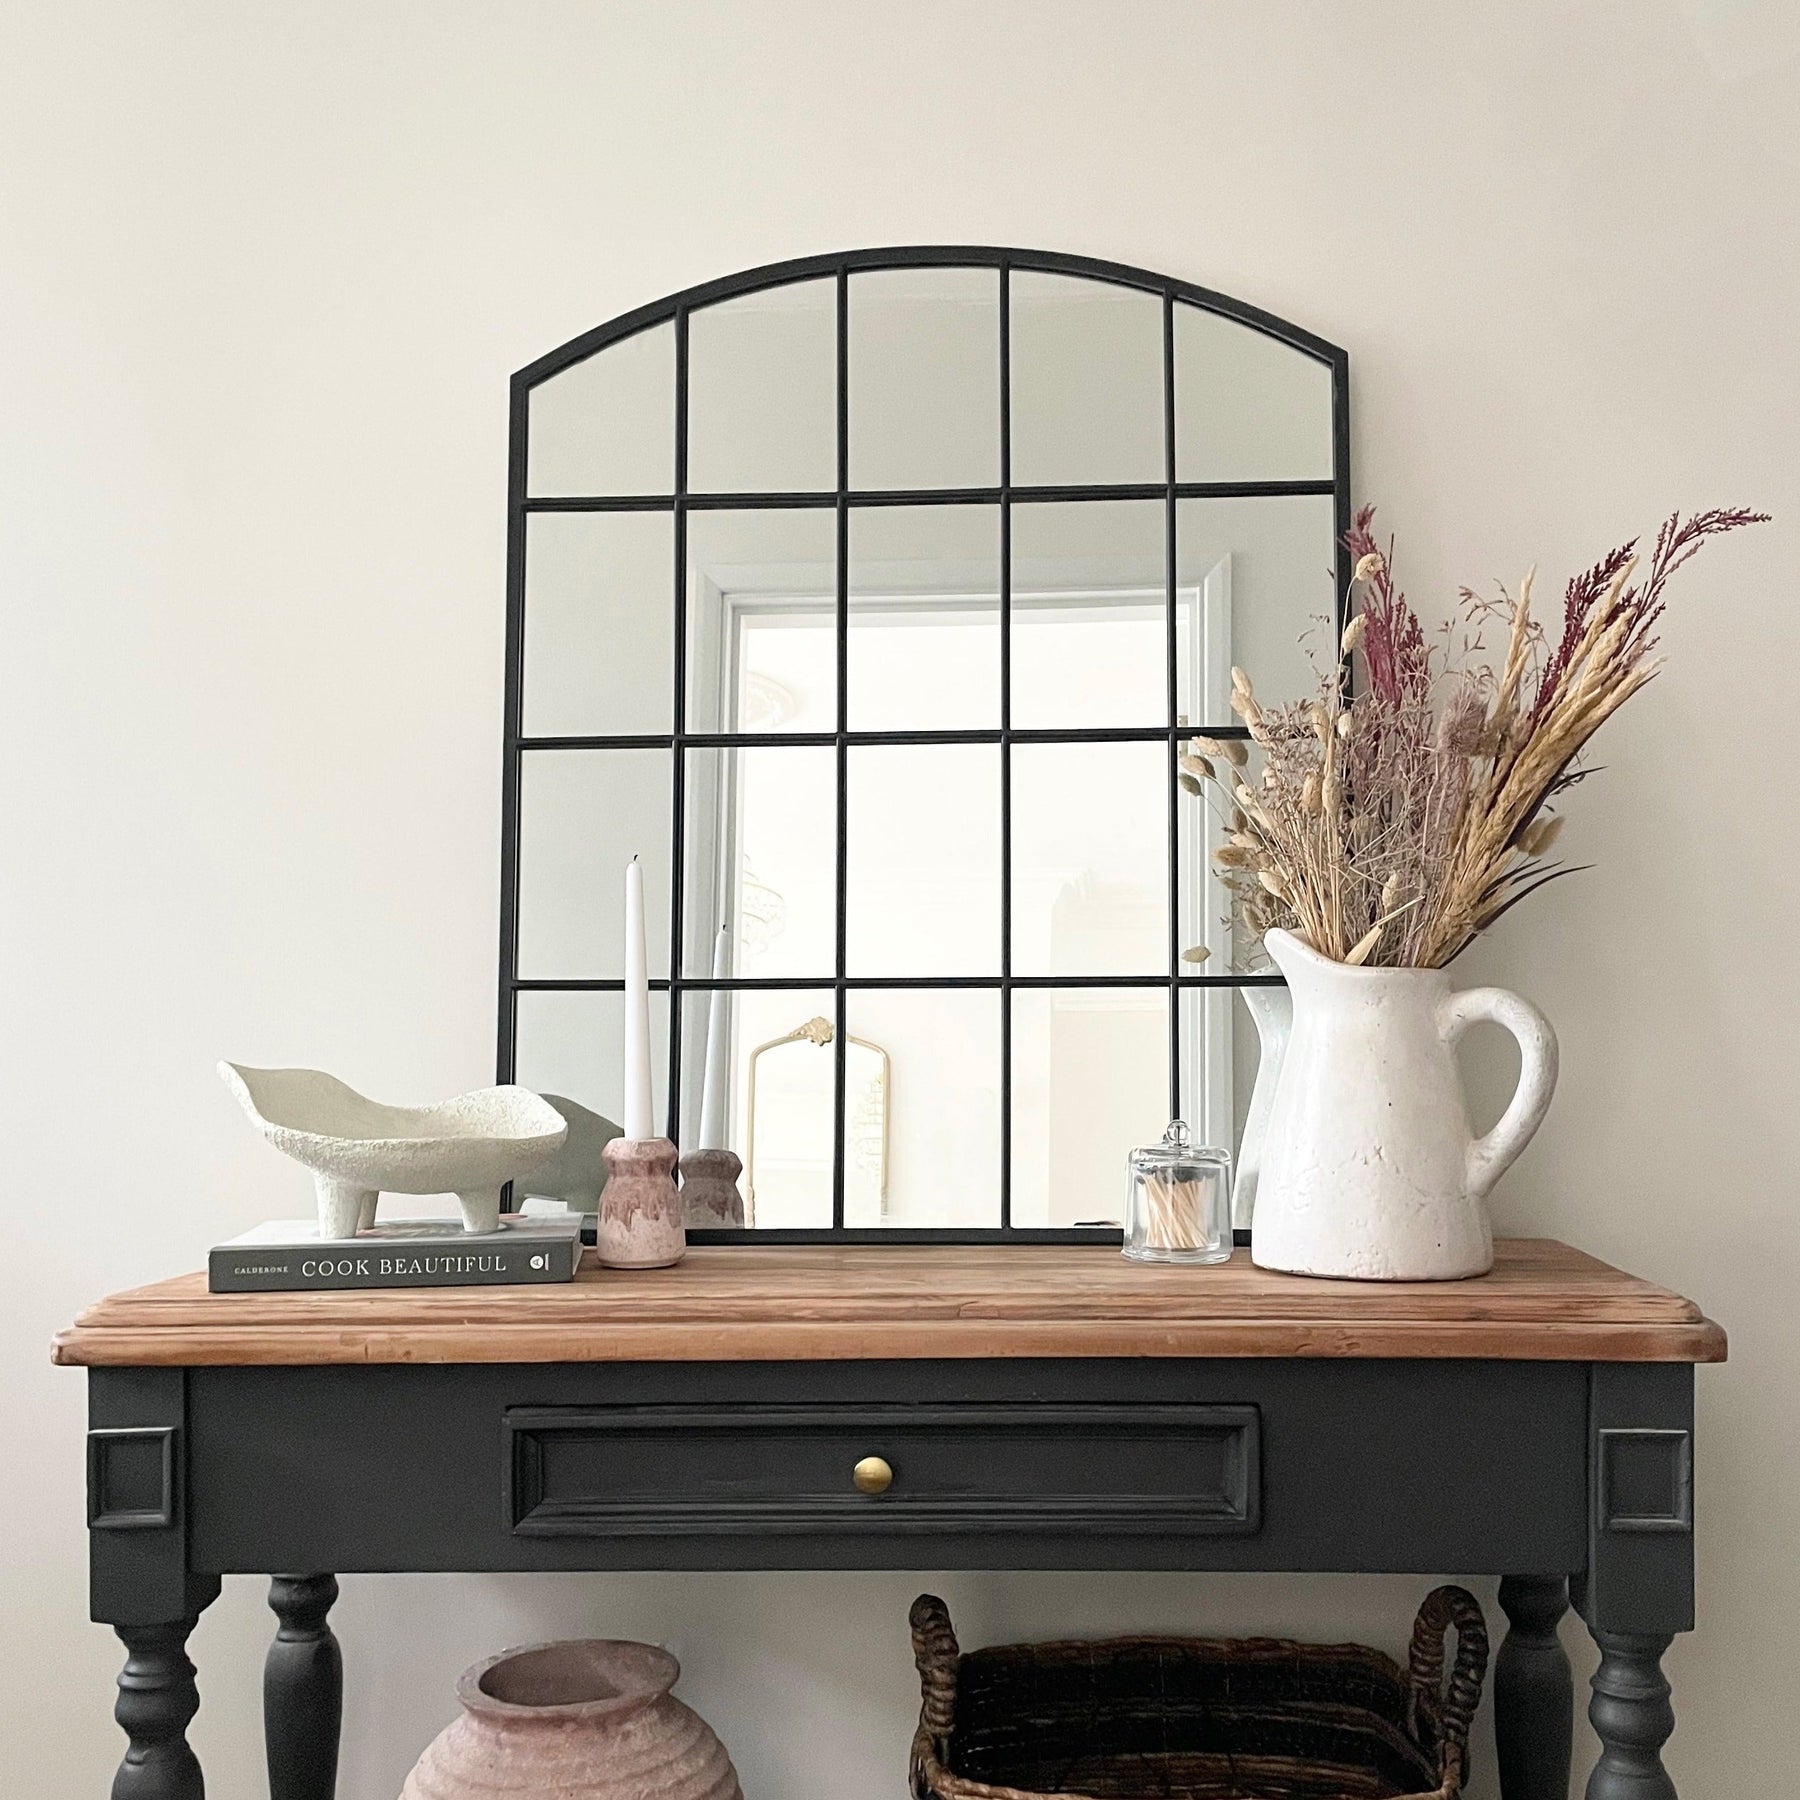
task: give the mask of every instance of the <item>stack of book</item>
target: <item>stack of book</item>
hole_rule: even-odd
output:
[[[402,1220],[378,1224],[348,1240],[320,1240],[315,1221],[297,1220],[269,1222],[210,1250],[208,1290],[217,1293],[529,1284],[571,1281],[581,1257],[583,1217],[572,1213],[505,1215],[496,1233],[466,1233],[455,1220]]]

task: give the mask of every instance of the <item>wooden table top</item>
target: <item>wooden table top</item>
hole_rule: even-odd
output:
[[[674,1269],[627,1273],[600,1268],[589,1255],[573,1283],[541,1286],[212,1295],[198,1273],[119,1293],[89,1309],[53,1343],[57,1363],[92,1366],[152,1366],[820,1360],[1016,1357],[1474,1358],[1638,1362],[1719,1362],[1726,1357],[1726,1335],[1689,1301],[1552,1240],[1502,1240],[1490,1275],[1457,1283],[1373,1284],[1291,1277],[1256,1269],[1243,1249],[1226,1265],[1186,1268],[1131,1265],[1110,1247],[758,1246],[696,1248]]]

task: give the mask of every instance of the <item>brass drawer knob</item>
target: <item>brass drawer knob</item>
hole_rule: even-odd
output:
[[[873,1495],[884,1493],[891,1486],[894,1476],[893,1468],[884,1458],[872,1456],[863,1459],[856,1464],[853,1473],[854,1484],[861,1493]]]

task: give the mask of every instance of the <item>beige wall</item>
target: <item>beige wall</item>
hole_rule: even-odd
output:
[[[0,19],[0,814],[7,1202],[0,1403],[0,1789],[45,1800],[102,1793],[120,1743],[107,1717],[117,1647],[84,1619],[79,1377],[45,1366],[47,1334],[98,1292],[192,1266],[207,1242],[305,1194],[245,1128],[210,1071],[215,1056],[325,1062],[380,1094],[429,1096],[481,1081],[491,1066],[506,374],[594,321],[720,271],[834,246],[937,240],[1054,246],[1163,268],[1294,317],[1352,352],[1359,491],[1384,502],[1420,594],[1539,563],[1553,577],[1675,505],[1762,501],[1781,522],[1703,559],[1676,597],[1669,676],[1610,730],[1568,842],[1595,870],[1539,899],[1473,961],[1540,998],[1563,1029],[1565,1080],[1549,1125],[1500,1197],[1506,1224],[1558,1233],[1695,1293],[1734,1331],[1734,1363],[1702,1376],[1701,1631],[1671,1658],[1683,1720],[1669,1757],[1689,1800],[1782,1791],[1800,1753],[1790,1682],[1800,1537],[1795,1175],[1794,741],[1800,277],[1800,36],[1785,0],[875,4],[126,3],[14,0]],[[344,1800],[388,1800],[466,1661],[506,1640],[588,1630],[668,1636],[760,1797],[897,1794],[911,1705],[902,1620],[918,1576],[350,1582],[339,1613],[351,1675]],[[1396,1633],[1416,1583],[955,1577],[944,1583],[971,1638],[1118,1623]],[[258,1660],[269,1622],[257,1584],[233,1580],[196,1635],[205,1703],[195,1734],[220,1796],[256,1794]]]

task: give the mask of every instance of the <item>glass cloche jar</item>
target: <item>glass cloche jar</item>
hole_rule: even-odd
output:
[[[1192,1145],[1188,1126],[1179,1119],[1171,1123],[1160,1144],[1135,1150],[1129,1154],[1123,1253],[1129,1259],[1148,1262],[1209,1264],[1227,1261],[1233,1249],[1230,1205],[1229,1152]]]

